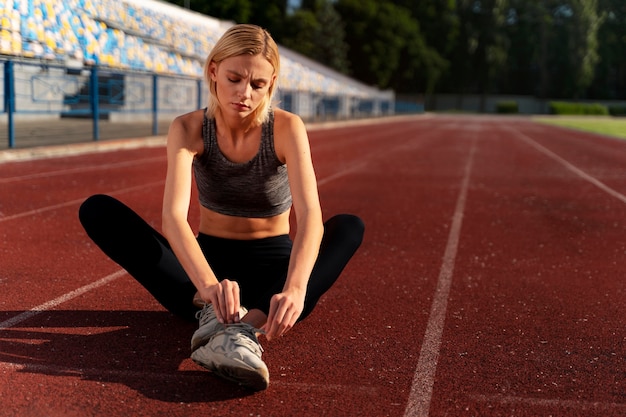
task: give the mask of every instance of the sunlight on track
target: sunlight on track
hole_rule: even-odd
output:
[[[482,395],[472,396],[477,401],[501,404],[516,404],[522,406],[529,405],[551,407],[568,408],[579,412],[592,410],[595,412],[600,411],[609,412],[620,411],[626,414],[626,404],[612,403],[592,402],[576,400],[548,399],[525,397],[521,397],[501,395],[494,395],[488,396]]]
[[[594,185],[603,191],[625,203],[626,203],[626,196],[616,191],[594,177],[588,174],[553,152],[538,143],[528,136],[519,131],[509,127],[505,126],[509,131],[540,152],[558,162],[566,168],[585,180]]]
[[[7,320],[0,322],[0,330],[6,329],[14,326],[20,323],[45,311],[52,309],[65,302],[77,297],[94,289],[102,286],[126,274],[126,270],[118,270],[118,271],[90,284],[86,285],[52,300],[33,308]]]
[[[476,138],[474,137],[472,143],[453,216],[452,223],[446,247],[428,322],[416,370],[414,376],[406,410],[404,415],[408,417],[418,416],[416,417],[428,416],[430,407],[437,364],[446,314],[448,300],[453,274],[465,207],[466,198],[473,164],[476,145]]]
[[[82,203],[85,199],[84,197],[79,199],[69,201],[24,212],[4,217],[0,217],[0,222],[12,220],[19,218],[40,214],[48,211],[70,206],[74,205],[78,205]],[[131,191],[142,190],[146,188],[162,185],[164,184],[164,180],[155,182],[149,183],[113,191],[108,193],[110,195],[116,195],[126,193]]]
[[[36,173],[27,175],[17,176],[4,178],[0,178],[0,184],[34,179],[39,178],[46,178],[76,173],[82,173],[91,171],[108,170],[115,168],[130,166],[136,166],[140,164],[161,162],[165,161],[166,157],[155,157],[151,158],[137,159],[128,161],[91,166],[87,166],[67,169]]]
[[[168,381],[186,379],[197,379],[199,383],[206,381],[206,372],[194,370],[181,370],[170,372],[163,372],[122,370],[107,368],[84,368],[32,363],[28,364],[8,362],[0,362],[0,369],[16,371],[24,371],[75,377],[85,379],[101,380],[106,377],[111,380],[132,378],[146,380],[144,379]],[[283,382],[279,380],[275,380],[271,382],[273,386],[283,386],[298,390],[336,393],[347,392],[353,393],[359,392],[365,395],[375,395],[378,390],[374,387],[369,387],[361,385],[334,384],[320,383],[303,383]]]

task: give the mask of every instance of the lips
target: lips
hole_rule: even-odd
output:
[[[249,110],[250,108],[249,106],[243,103],[232,103],[234,107],[238,109],[243,111],[244,110]]]

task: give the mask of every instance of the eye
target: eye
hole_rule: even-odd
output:
[[[238,83],[239,81],[239,79],[233,78],[228,77],[228,81],[232,83]]]

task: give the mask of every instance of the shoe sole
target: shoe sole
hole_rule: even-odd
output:
[[[250,366],[242,362],[240,363],[234,360],[231,360],[232,364],[225,363],[219,365],[212,362],[210,363],[205,363],[192,357],[192,360],[197,364],[205,368],[224,379],[238,384],[255,391],[261,391],[267,389],[269,385],[269,374],[267,369],[244,368]]]

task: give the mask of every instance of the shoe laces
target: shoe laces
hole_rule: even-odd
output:
[[[236,345],[244,347],[248,349],[260,357],[264,351],[258,340],[256,334],[259,333],[264,334],[264,331],[244,322],[227,325],[225,331],[232,336],[232,340]]]
[[[200,325],[205,324],[210,318],[215,316],[215,314],[212,308],[211,304],[205,304],[202,310],[197,311],[195,315],[195,318],[200,321]]]

